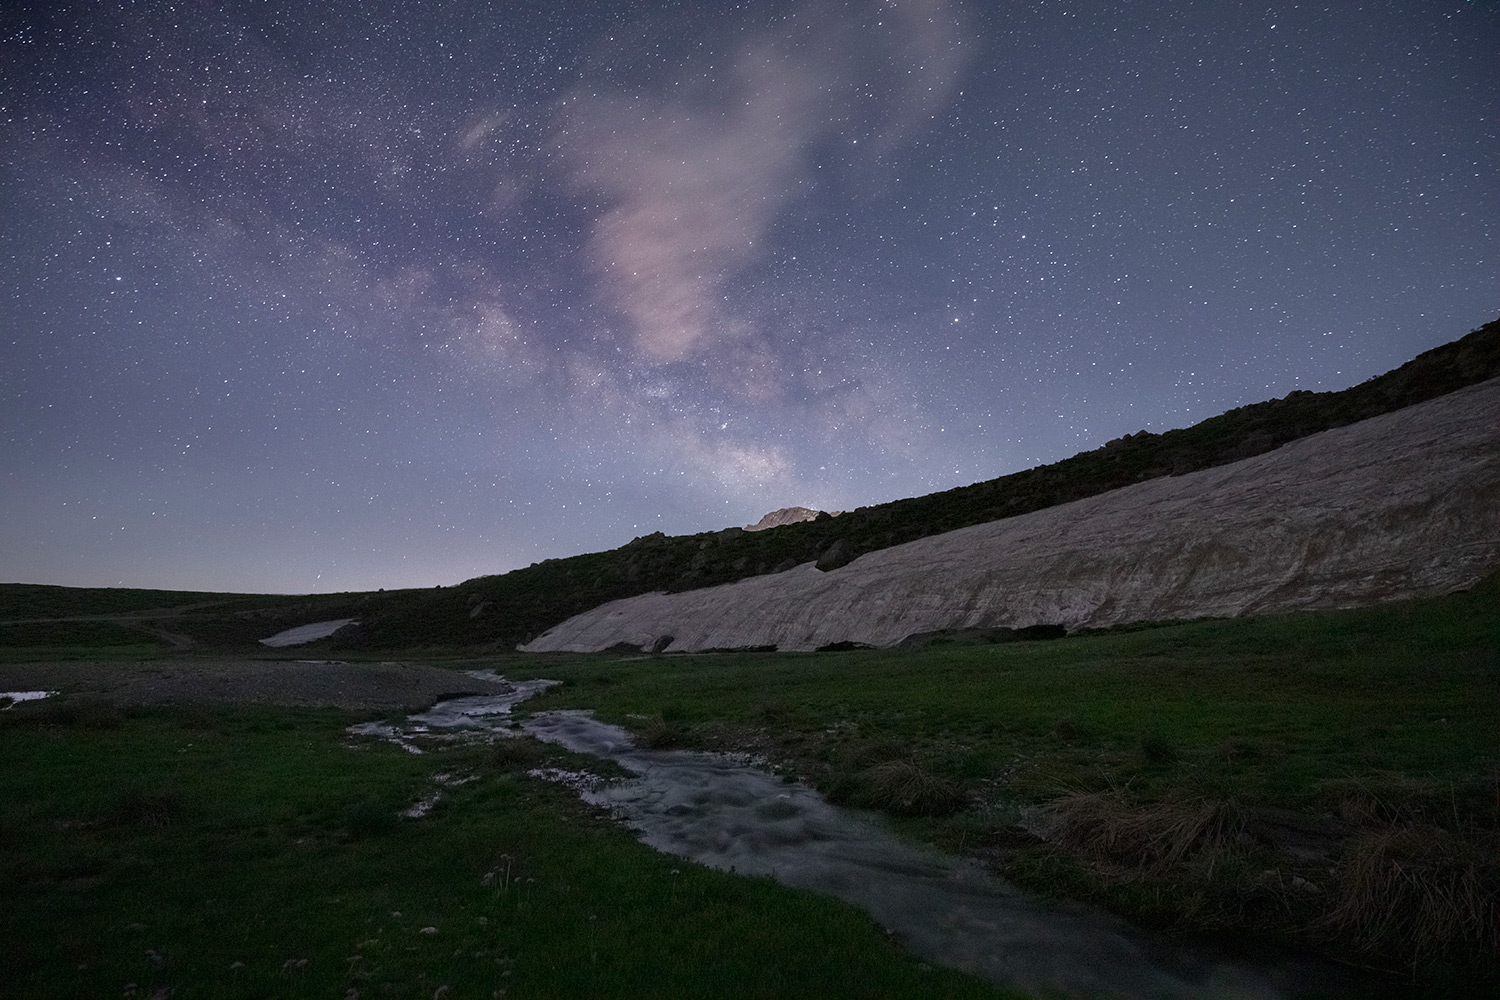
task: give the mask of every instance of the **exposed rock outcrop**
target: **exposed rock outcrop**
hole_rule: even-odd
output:
[[[1414,406],[1302,439],[1232,464],[1146,482],[1085,499],[865,554],[832,573],[806,563],[780,573],[678,594],[653,593],[615,601],[563,622],[524,647],[525,651],[597,651],[621,642],[649,648],[658,636],[673,635],[672,651],[776,645],[781,650],[806,650],[849,641],[888,647],[917,632],[1057,623],[1073,629],[1142,621],[1352,606],[1467,588],[1500,567],[1500,378]]]
[[[779,526],[814,520],[823,512],[819,510],[798,506],[779,509],[766,514],[756,524],[747,526],[744,530],[751,531],[760,531]]]

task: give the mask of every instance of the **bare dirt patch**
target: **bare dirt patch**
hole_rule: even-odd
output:
[[[325,706],[352,709],[425,709],[440,696],[459,692],[498,693],[508,689],[505,684],[487,682],[454,671],[421,664],[391,661],[370,663],[335,661],[258,660],[249,658],[192,658],[135,661],[109,660],[0,664],[0,690],[57,690],[63,695],[98,696],[123,705],[174,702],[226,702],[292,706]]]

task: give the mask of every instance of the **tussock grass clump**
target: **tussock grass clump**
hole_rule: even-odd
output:
[[[1412,825],[1368,833],[1351,843],[1337,872],[1337,904],[1323,921],[1328,930],[1365,951],[1401,956],[1414,965],[1455,956],[1484,956],[1492,969],[1500,960],[1500,835],[1463,836],[1436,826]]]
[[[952,813],[964,805],[965,797],[962,786],[909,760],[891,760],[877,764],[863,772],[862,777],[867,787],[870,800],[877,807],[900,814],[934,816]]]
[[[1191,859],[1204,863],[1208,874],[1229,855],[1241,853],[1250,843],[1247,812],[1232,800],[1200,798],[1178,798],[1151,805],[1132,805],[1119,791],[1070,794],[1047,805],[1041,825],[1045,838],[1067,849],[1133,868],[1157,871]]]
[[[1493,827],[1500,824],[1500,776],[1486,780],[1474,775],[1466,781],[1435,781],[1403,775],[1390,775],[1367,779],[1333,779],[1322,782],[1318,789],[1318,797],[1324,807],[1348,823],[1368,827],[1397,827],[1415,825],[1439,825],[1453,830],[1472,826]]]
[[[1227,799],[1179,797],[1152,804],[1133,803],[1118,791],[1069,794],[1040,809],[1029,824],[1033,832],[1068,853],[1095,860],[1102,872],[1152,885],[1182,897],[1177,906],[1190,910],[1195,921],[1210,921],[1218,911],[1210,896],[1226,900],[1266,892],[1330,941],[1418,969],[1444,961],[1479,962],[1492,973],[1500,963],[1500,833],[1489,831],[1458,832],[1421,822],[1396,825],[1381,819],[1398,806],[1389,802],[1367,814],[1380,822],[1346,843],[1331,879],[1321,888],[1298,876],[1284,881],[1278,868],[1255,874],[1270,859],[1254,836],[1255,812]]]
[[[855,729],[846,737],[840,739],[832,748],[832,760],[841,768],[851,773],[865,771],[877,765],[891,761],[911,759],[912,749],[908,743],[882,732],[861,732]]]
[[[645,749],[671,749],[682,746],[686,731],[682,725],[658,715],[647,719],[635,732],[637,743]]]

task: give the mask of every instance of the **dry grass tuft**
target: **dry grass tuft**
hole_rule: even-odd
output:
[[[864,770],[862,777],[868,789],[871,802],[878,807],[894,812],[912,815],[945,815],[961,807],[965,800],[963,789],[957,784],[924,768],[911,760],[902,759],[882,762]]]
[[[653,716],[645,721],[634,733],[638,746],[647,749],[672,749],[682,745],[685,735],[684,726],[660,716]]]
[[[1385,777],[1378,782],[1356,779],[1334,779],[1323,782],[1319,788],[1320,796],[1341,820],[1362,826],[1386,828],[1421,822],[1435,811],[1441,815],[1445,790],[1435,790],[1426,783],[1405,777]]]
[[[1413,964],[1454,955],[1486,955],[1491,963],[1500,960],[1500,838],[1493,834],[1466,837],[1435,826],[1411,825],[1371,833],[1353,842],[1339,868],[1337,904],[1324,920],[1328,928],[1361,949],[1405,956]]]
[[[1044,823],[1046,838],[1069,850],[1109,860],[1136,869],[1162,869],[1192,859],[1206,863],[1208,876],[1226,854],[1241,851],[1249,842],[1246,813],[1233,801],[1201,798],[1172,800],[1147,806],[1131,805],[1119,792],[1074,793],[1048,804]]]

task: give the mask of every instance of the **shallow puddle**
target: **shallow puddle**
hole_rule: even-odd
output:
[[[1254,968],[1197,950],[1154,944],[1124,923],[1090,907],[1045,902],[1025,894],[974,864],[908,844],[894,837],[876,817],[830,805],[813,790],[728,755],[636,749],[628,733],[578,710],[535,714],[523,723],[524,732],[579,753],[610,759],[634,775],[625,781],[569,781],[586,801],[608,809],[656,849],[723,870],[767,876],[794,887],[830,894],[864,909],[915,953],[930,961],[964,970],[1001,986],[1044,996],[1146,998],[1265,998],[1337,994],[1339,977],[1320,965],[1285,962]],[[514,705],[555,682],[528,680],[506,695],[451,699],[387,733],[368,725],[354,730],[395,740],[416,751],[409,738],[436,729],[467,728],[514,732],[508,713]]]

